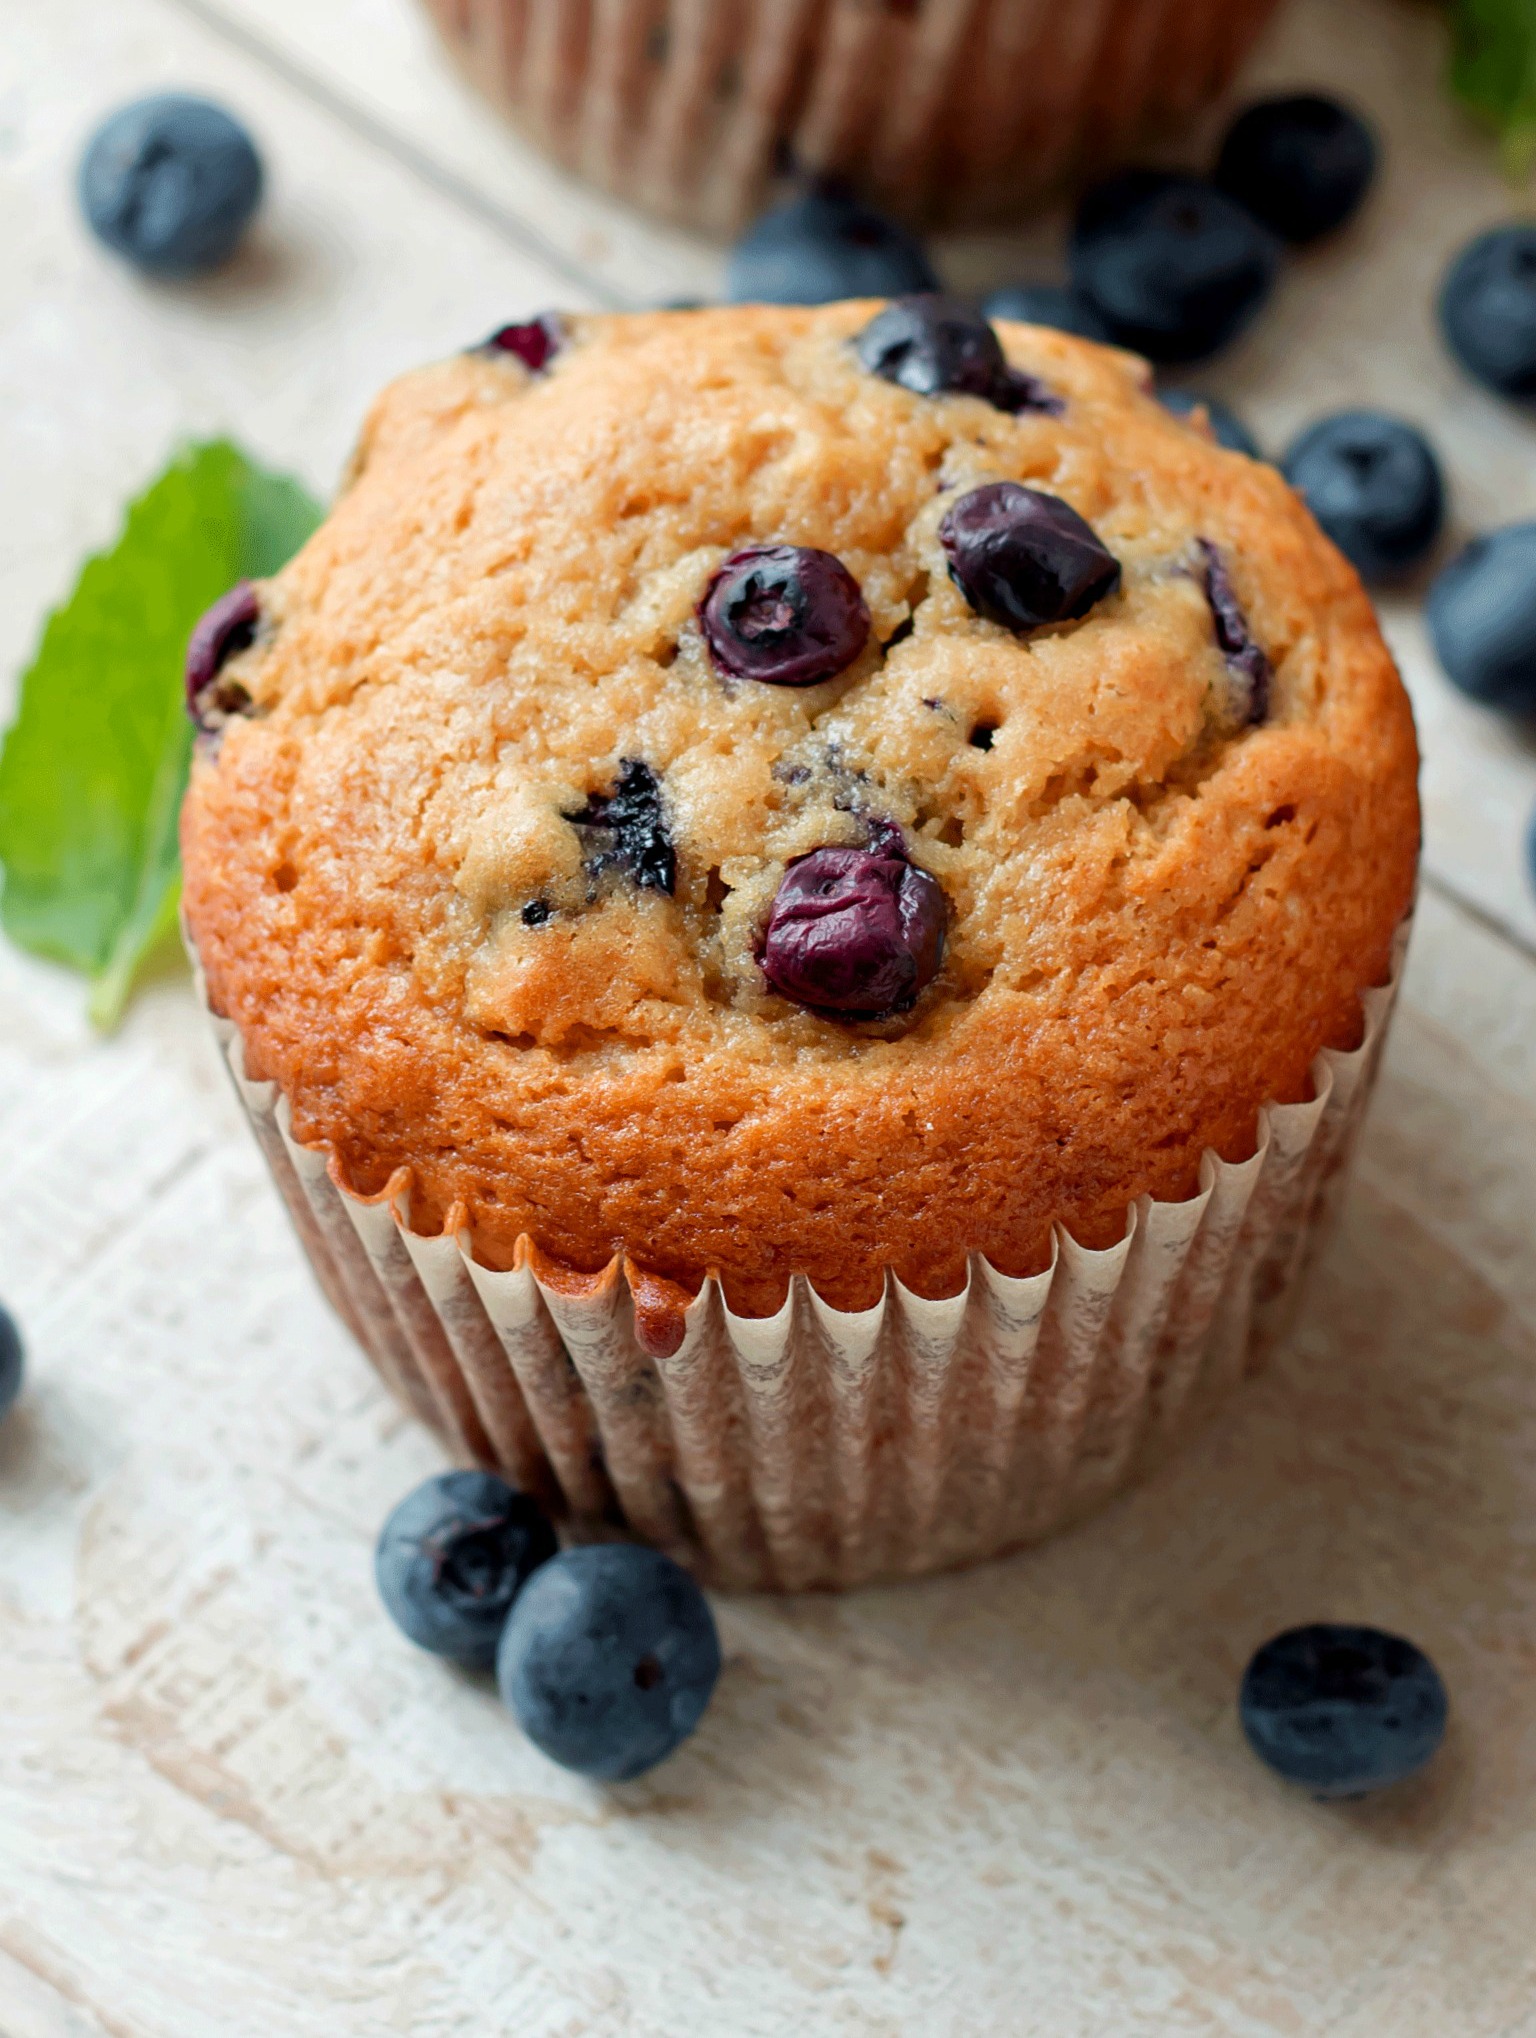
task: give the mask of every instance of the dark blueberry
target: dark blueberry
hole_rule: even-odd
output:
[[[1421,432],[1402,420],[1364,409],[1326,416],[1302,433],[1286,452],[1281,464],[1287,479],[1302,496],[1326,533],[1366,579],[1383,579],[1406,572],[1421,562],[1440,533],[1444,516],[1444,486],[1437,459]]]
[[[1225,448],[1258,460],[1263,457],[1257,442],[1243,420],[1226,404],[1208,395],[1179,389],[1159,389],[1158,396],[1164,408],[1181,419],[1188,419],[1197,408],[1203,408],[1216,441]]]
[[[1446,339],[1454,355],[1474,377],[1501,394],[1519,398],[1536,397],[1536,223],[1517,223],[1493,230],[1472,241],[1455,259],[1445,277],[1439,300],[1439,314]]]
[[[529,927],[536,927],[545,924],[551,917],[552,909],[546,900],[536,899],[524,905],[521,912],[522,923]]]
[[[497,329],[471,351],[492,356],[512,355],[532,373],[539,373],[547,367],[564,344],[564,329],[558,314],[544,313],[528,321],[508,324]]]
[[[1081,617],[1119,586],[1122,569],[1086,522],[1063,499],[1013,482],[986,484],[957,499],[945,513],[938,531],[952,578],[976,612],[1017,632]]]
[[[997,290],[984,301],[982,309],[988,319],[1015,321],[1049,327],[1101,342],[1108,342],[1112,337],[1109,327],[1089,303],[1068,285],[1021,283]]]
[[[949,913],[944,892],[935,879],[906,860],[897,830],[884,823],[868,848],[824,847],[791,861],[772,903],[759,960],[769,982],[783,997],[818,1011],[859,1018],[885,1017],[908,1009],[941,968]]]
[[[734,246],[726,268],[726,297],[729,302],[812,304],[853,297],[892,296],[937,290],[940,284],[920,243],[902,227],[846,194],[815,190],[761,216]]]
[[[870,617],[858,584],[836,556],[815,548],[780,545],[749,547],[730,555],[712,578],[699,609],[700,624],[716,663],[735,677],[794,687],[813,685],[836,676],[860,656],[869,635]]]
[[[1273,667],[1264,649],[1253,639],[1247,618],[1235,592],[1225,560],[1218,548],[1202,537],[1197,543],[1201,558],[1200,576],[1211,611],[1217,644],[1240,693],[1239,718],[1250,725],[1264,721],[1268,709]]]
[[[0,1419],[10,1412],[21,1391],[25,1366],[23,1345],[19,1329],[12,1315],[0,1304]]]
[[[236,681],[219,679],[226,661],[252,644],[260,614],[258,592],[250,581],[240,581],[209,608],[194,627],[189,640],[185,662],[185,695],[188,712],[203,728],[212,729],[250,705],[250,694]]]
[[[919,395],[968,394],[1008,411],[1041,410],[1057,414],[1065,407],[1036,378],[1010,368],[988,319],[960,301],[937,293],[903,297],[890,304],[858,335],[854,345],[865,369]]]
[[[1274,285],[1280,261],[1280,243],[1243,208],[1200,178],[1149,170],[1129,170],[1088,192],[1079,210],[1069,245],[1073,285],[1105,322],[1116,341],[1160,362],[1189,361],[1208,355],[1232,340],[1252,320]]]
[[[1474,539],[1438,573],[1429,591],[1426,606],[1427,621],[1437,655],[1450,680],[1465,693],[1490,706],[1525,714],[1536,713],[1536,521],[1506,526]]]
[[[139,100],[113,113],[93,135],[77,173],[80,203],[98,239],[142,269],[164,276],[187,276],[216,268],[232,256],[258,207],[263,183],[262,163],[246,130],[221,107],[194,97],[170,93]]]
[[[620,871],[639,887],[674,893],[676,861],[658,780],[649,765],[638,759],[623,759],[614,791],[591,796],[583,809],[564,817],[588,838],[586,860],[589,874],[594,880],[608,869]]]
[[[539,1571],[518,1598],[501,1640],[496,1669],[502,1696],[528,1737],[551,1759],[581,1774],[608,1782],[637,1777],[670,1755],[697,1727],[710,1701],[722,1663],[714,1619],[699,1587],[677,1564],[656,1550],[609,1544],[568,1549]]]
[[[1356,1797],[1400,1781],[1423,1767],[1441,1745],[1449,1708],[1444,1685],[1430,1660],[1412,1643],[1368,1626],[1317,1624],[1290,1629],[1260,1647],[1245,1671],[1239,1698],[1240,1723],[1254,1753],[1281,1776],[1323,1798]]]
[[[557,1545],[552,1528],[536,1502],[491,1473],[455,1470],[426,1480],[396,1507],[384,1525],[375,1550],[375,1577],[384,1606],[398,1627],[418,1646],[474,1669],[493,1666],[501,1633],[514,1600],[531,1575],[555,1556]]]
[[[1241,112],[1223,140],[1212,181],[1284,240],[1296,244],[1307,243],[1338,228],[1357,210],[1373,178],[1378,153],[1372,132],[1357,113],[1334,99],[1308,93],[1264,99]]]

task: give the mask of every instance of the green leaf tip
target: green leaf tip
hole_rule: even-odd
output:
[[[90,1017],[102,1029],[116,1025],[144,959],[174,927],[180,880],[178,820],[194,735],[183,704],[183,662],[188,635],[201,613],[237,580],[274,574],[317,526],[322,510],[295,480],[263,469],[227,439],[181,447],[160,476],[129,506],[116,544],[85,562],[69,599],[46,620],[36,655],[22,678],[17,712],[0,748],[0,924],[18,946],[73,966],[91,978]]]
[[[1512,182],[1524,182],[1536,157],[1536,0],[1454,0],[1449,81],[1454,95],[1499,137],[1501,164]]]

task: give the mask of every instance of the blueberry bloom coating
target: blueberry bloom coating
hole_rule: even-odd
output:
[[[938,971],[943,959],[948,915],[946,895],[935,879],[905,858],[896,829],[882,826],[868,848],[826,846],[792,861],[771,905],[760,961],[769,983],[784,997],[817,1011],[859,1018],[885,1017],[908,1009]]]
[[[919,395],[969,394],[1012,412],[1031,409],[1058,413],[1065,407],[1034,378],[1010,368],[994,330],[984,316],[958,300],[934,292],[899,298],[884,309],[857,337],[854,346],[865,369]]]
[[[1218,444],[1228,450],[1239,452],[1252,459],[1261,459],[1263,454],[1251,430],[1235,411],[1219,399],[1200,393],[1179,389],[1158,389],[1158,398],[1165,409],[1181,419],[1188,419],[1197,407],[1206,411],[1210,429]]]
[[[249,581],[239,581],[203,614],[190,635],[185,662],[185,693],[188,712],[202,727],[212,728],[249,705],[250,697],[244,688],[233,681],[220,682],[220,673],[227,660],[252,644],[261,611],[256,587]]]
[[[675,847],[669,831],[659,781],[650,766],[640,759],[623,759],[614,791],[591,796],[584,808],[563,817],[583,833],[587,847],[585,860],[589,876],[594,882],[607,869],[619,870],[641,889],[655,889],[671,895],[675,889],[676,865]]]
[[[23,1342],[14,1317],[0,1304],[0,1418],[4,1417],[14,1405],[21,1391],[25,1367]]]
[[[220,106],[187,95],[165,94],[142,99],[118,110],[96,131],[83,156],[78,177],[80,202],[93,232],[109,247],[149,273],[186,277],[218,267],[233,254],[260,202],[263,180],[261,161],[246,130]]]
[[[1446,340],[1457,359],[1475,378],[1502,395],[1518,398],[1536,397],[1536,224],[1521,221],[1480,235],[1457,255],[1446,275],[1439,298],[1439,315]]]
[[[1424,435],[1403,420],[1368,410],[1351,410],[1325,417],[1303,432],[1285,453],[1281,464],[1286,477],[1306,501],[1321,527],[1366,579],[1386,579],[1413,569],[1433,546],[1444,521],[1445,493],[1439,462]]]
[[[716,663],[735,677],[794,687],[810,686],[838,675],[860,655],[869,636],[870,616],[857,582],[835,555],[815,548],[781,545],[749,547],[728,557],[711,581],[698,611],[702,629]]]
[[[1243,1731],[1256,1755],[1281,1776],[1323,1798],[1359,1796],[1397,1782],[1422,1768],[1439,1748],[1447,1725],[1448,1703],[1445,1687],[1431,1662],[1413,1643],[1371,1627],[1339,1624],[1314,1624],[1287,1630],[1259,1648],[1244,1674],[1238,1704]]]
[[[982,309],[988,319],[1003,319],[1049,327],[1101,342],[1109,341],[1112,336],[1106,322],[1080,294],[1068,285],[1026,282],[1000,288],[985,299]]]
[[[1227,344],[1252,320],[1272,289],[1280,262],[1280,243],[1251,214],[1213,186],[1197,178],[1149,170],[1129,170],[1090,191],[1079,210],[1068,250],[1073,283],[1121,343],[1160,363],[1196,360]]]
[[[1246,615],[1235,593],[1224,556],[1209,540],[1196,540],[1201,560],[1201,579],[1211,611],[1216,639],[1230,673],[1239,684],[1242,720],[1251,725],[1263,722],[1268,710],[1272,668],[1268,655],[1252,636]]]
[[[544,313],[528,321],[507,324],[495,330],[472,351],[494,356],[504,354],[514,356],[532,373],[543,372],[564,344],[564,330],[557,313]]]
[[[455,1471],[426,1480],[397,1506],[384,1525],[375,1551],[375,1576],[386,1609],[400,1630],[421,1647],[471,1668],[491,1668],[509,1611],[528,1578],[555,1555],[557,1544],[552,1528],[537,1503],[493,1474],[475,1471]]]
[[[1437,655],[1450,680],[1466,694],[1493,707],[1527,715],[1536,710],[1536,521],[1506,526],[1472,540],[1437,575],[1427,596],[1426,617]]]
[[[943,517],[938,531],[952,579],[977,613],[1018,633],[1082,616],[1120,585],[1121,568],[1084,519],[1061,498],[1014,482],[989,483],[955,500]]]
[[[538,1571],[519,1595],[502,1637],[496,1668],[502,1696],[527,1736],[551,1759],[577,1772],[606,1782],[632,1779],[660,1762],[694,1731],[709,1704],[722,1662],[713,1615],[699,1587],[675,1562],[655,1550],[611,1544],[568,1549]]]
[[[847,297],[889,296],[938,290],[938,280],[921,245],[905,228],[854,198],[838,191],[814,190],[760,216],[733,247],[726,269],[726,298],[731,303],[817,304]]]
[[[1354,110],[1326,96],[1307,93],[1264,99],[1241,112],[1224,139],[1213,175],[1214,183],[1287,242],[1307,243],[1340,227],[1361,204],[1375,172],[1377,151],[1372,131]]]

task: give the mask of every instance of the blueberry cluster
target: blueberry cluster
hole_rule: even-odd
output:
[[[552,1760],[603,1782],[633,1779],[669,1756],[696,1728],[710,1701],[722,1662],[716,1626],[704,1595],[684,1570],[656,1550],[611,1543],[560,1550],[550,1522],[532,1499],[489,1472],[456,1471],[430,1478],[405,1498],[387,1520],[375,1550],[375,1574],[382,1601],[397,1626],[418,1646],[471,1670],[494,1669],[502,1696],[528,1737]]]

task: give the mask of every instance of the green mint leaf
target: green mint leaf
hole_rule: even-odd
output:
[[[1472,112],[1499,135],[1505,170],[1514,179],[1524,179],[1536,158],[1536,0],[1455,0],[1450,78],[1452,90]]]
[[[47,620],[37,654],[22,681],[18,711],[0,749],[0,923],[18,945],[72,965],[91,976],[91,1018],[104,1028],[116,1023],[144,957],[174,928],[179,891],[178,814],[189,765],[193,733],[183,703],[183,659],[189,631],[204,609],[237,580],[273,574],[314,529],[322,512],[295,481],[260,469],[227,440],[187,447],[129,508],[117,544],[86,562],[69,600]]]

